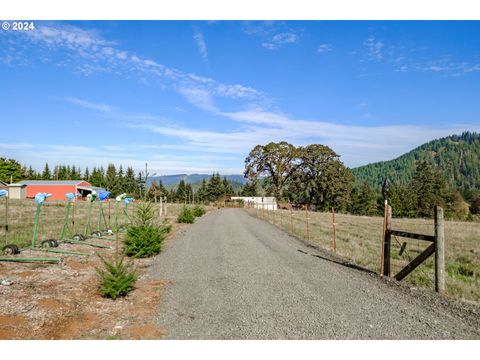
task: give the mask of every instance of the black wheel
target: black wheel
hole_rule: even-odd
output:
[[[100,237],[101,235],[102,234],[98,231],[93,231],[91,235],[95,237]]]
[[[84,241],[85,239],[85,237],[81,234],[75,234],[74,236],[73,234],[72,240],[79,241]]]
[[[109,235],[113,235],[114,234],[112,229],[108,228],[106,231],[107,234]]]
[[[52,247],[52,245],[50,241],[51,240],[45,240],[41,242],[41,247],[44,248],[48,248]]]
[[[8,255],[14,255],[19,253],[20,252],[17,246],[13,244],[11,244],[3,246],[2,250],[3,254]]]
[[[58,247],[58,245],[59,245],[57,240],[53,239],[49,239],[48,241],[50,242],[52,248],[53,247]]]

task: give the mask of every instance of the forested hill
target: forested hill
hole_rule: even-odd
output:
[[[431,164],[436,165],[447,181],[454,185],[457,190],[480,190],[480,134],[472,132],[465,132],[461,135],[454,135],[431,141],[393,160],[374,163],[360,167],[352,169],[352,172],[356,178],[357,183],[362,183],[366,181],[372,186],[378,189],[383,182],[386,175],[391,182],[405,184],[410,181],[414,172],[416,160],[424,160]]]

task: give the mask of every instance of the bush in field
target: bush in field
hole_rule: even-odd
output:
[[[194,217],[199,217],[203,216],[206,212],[205,208],[201,206],[197,205],[192,210],[192,214],[193,212]]]
[[[164,234],[168,232],[165,227],[160,227],[148,225],[143,225],[139,226],[128,226],[127,231],[126,238],[124,242],[126,255],[131,257],[140,258],[149,257],[159,253],[161,249],[161,244],[164,239]]]
[[[177,222],[182,223],[194,223],[195,217],[191,210],[189,208],[185,207],[183,207],[180,213],[177,218]]]
[[[153,225],[153,220],[155,216],[155,208],[152,202],[145,202],[143,203],[139,203],[133,216],[133,222],[138,226],[145,226],[149,225],[149,226]]]
[[[131,263],[125,264],[122,259],[111,262],[99,255],[105,269],[96,268],[97,274],[99,275],[101,282],[100,291],[102,296],[110,298],[114,300],[120,296],[124,296],[134,289],[134,285],[137,279],[137,275]]]
[[[170,231],[171,227],[168,223],[158,226],[154,224],[153,220],[155,216],[155,209],[151,203],[141,203],[138,207],[134,216],[134,225],[128,225],[126,237],[124,241],[125,250],[125,254],[130,257],[141,258],[149,257],[159,253],[161,249],[161,245],[164,239],[165,234]]]

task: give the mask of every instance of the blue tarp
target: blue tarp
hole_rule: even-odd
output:
[[[125,205],[127,205],[131,202],[134,201],[134,198],[128,198],[128,197],[124,199]]]
[[[8,191],[6,190],[0,190],[0,197],[3,196],[8,196]]]
[[[102,202],[106,200],[110,196],[111,192],[107,191],[100,191],[99,196],[99,198]]]

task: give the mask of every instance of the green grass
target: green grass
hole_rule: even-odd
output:
[[[454,297],[473,301],[480,302],[480,222],[445,221],[445,232],[446,282],[447,294]],[[379,273],[380,269],[381,246],[383,226],[383,217],[356,216],[344,214],[335,214],[335,229],[337,253],[363,267]],[[264,212],[249,208],[250,212],[280,227],[287,232],[306,239],[306,211],[293,211],[290,219],[290,210],[283,210]],[[391,258],[392,276],[397,273],[428,246],[427,242],[418,240],[392,237]],[[308,233],[309,240],[332,252],[333,237],[332,214],[328,213],[308,212],[308,219],[309,224]],[[432,256],[410,274],[403,281],[415,286],[434,289],[434,262]],[[392,219],[392,227],[397,230],[433,235],[434,231],[432,219]],[[406,249],[403,254],[399,255],[400,247],[403,242],[407,243]]]

